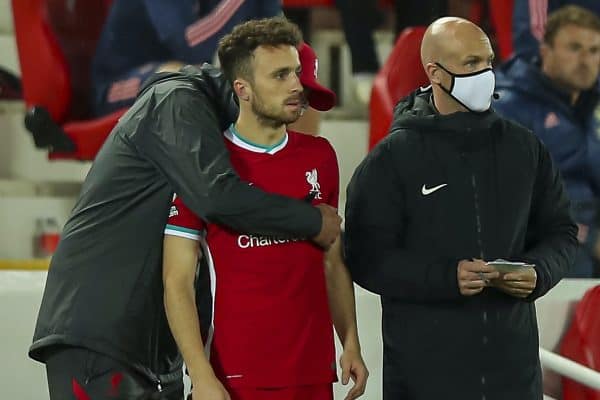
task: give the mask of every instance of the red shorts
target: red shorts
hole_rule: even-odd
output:
[[[232,400],[333,400],[333,392],[331,384],[320,384],[318,385],[312,385],[282,388],[227,388]]]

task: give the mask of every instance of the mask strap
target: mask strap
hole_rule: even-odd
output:
[[[455,84],[455,74],[451,72],[438,62],[435,62],[436,65],[451,76],[451,82],[450,89],[448,89],[444,88],[441,84],[438,84],[445,92],[452,96],[451,93],[454,88]]]

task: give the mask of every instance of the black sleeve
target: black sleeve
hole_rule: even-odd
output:
[[[536,140],[539,153],[536,178],[533,191],[530,215],[527,231],[527,246],[523,259],[534,264],[537,275],[537,282],[535,290],[527,299],[532,301],[542,296],[562,279],[571,267],[574,261],[578,245],[577,236],[577,228],[570,213],[570,204],[559,173],[554,165],[548,152],[542,144]]]
[[[202,92],[191,87],[177,87],[167,94],[159,92],[167,89],[158,85],[152,95],[153,111],[145,117],[147,121],[140,125],[140,131],[133,138],[138,150],[147,157],[166,178],[176,193],[193,212],[207,221],[228,226],[240,232],[291,237],[313,237],[319,233],[321,226],[321,216],[317,209],[304,202],[277,195],[268,194],[241,181],[232,168],[213,106]]]
[[[388,146],[392,137],[388,137],[373,150],[357,168],[348,187],[345,220],[344,248],[346,261],[354,281],[366,289],[379,295],[417,302],[432,302],[459,298],[460,294],[457,281],[456,260],[451,260],[424,253],[418,253],[407,248],[405,244],[405,206],[403,198],[403,182],[392,162],[392,153]]]

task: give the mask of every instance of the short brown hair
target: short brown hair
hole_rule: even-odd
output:
[[[545,44],[552,46],[555,38],[559,30],[566,26],[573,25],[583,28],[593,30],[600,33],[600,18],[594,13],[585,8],[574,5],[569,5],[560,8],[549,15],[546,25],[543,40]]]
[[[271,46],[275,47],[283,45],[298,47],[302,40],[302,35],[297,25],[289,21],[283,17],[274,17],[256,20],[251,20],[236,26],[231,33],[224,36],[219,42],[218,55],[222,70],[226,78],[232,82],[239,76],[252,80],[251,59],[256,48],[260,46]]]

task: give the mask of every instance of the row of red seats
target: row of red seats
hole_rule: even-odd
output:
[[[13,0],[12,4],[16,36],[22,75],[24,97],[28,106],[26,126],[32,132],[37,147],[50,147],[50,159],[67,159],[92,160],[110,131],[124,111],[119,111],[101,118],[88,119],[89,75],[92,53],[112,0],[95,1],[91,2],[59,0]],[[385,135],[389,127],[393,105],[402,97],[426,81],[418,57],[413,55],[419,44],[421,31],[417,28],[400,37],[390,57],[377,76],[370,107],[372,118],[370,137],[371,147]],[[512,1],[491,0],[498,27],[506,25],[506,17],[510,18]],[[334,0],[284,0],[284,6],[291,7],[333,6]],[[501,42],[511,44],[509,32]],[[473,15],[476,19],[481,11],[475,6]],[[381,0],[382,5],[390,6],[391,0]]]

